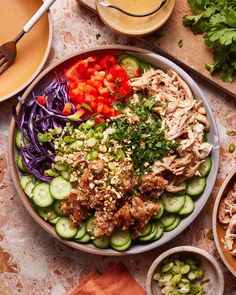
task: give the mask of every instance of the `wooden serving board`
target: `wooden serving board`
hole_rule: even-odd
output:
[[[212,75],[206,70],[204,64],[212,62],[212,52],[204,43],[202,35],[194,35],[189,28],[183,27],[182,20],[183,16],[191,13],[187,0],[176,0],[175,8],[170,18],[162,28],[155,33],[149,36],[141,38],[143,43],[147,44],[149,49],[157,52],[171,59],[181,65],[191,70],[231,95],[236,98],[236,80],[232,83],[226,83],[222,81],[218,75]],[[77,0],[80,4],[96,13],[97,13],[96,6],[96,0]],[[182,43],[182,47],[179,46],[179,42]]]

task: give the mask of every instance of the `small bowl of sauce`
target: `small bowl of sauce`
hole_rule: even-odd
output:
[[[137,1],[129,0],[97,0],[96,3],[98,12],[102,20],[105,24],[113,29],[118,32],[126,35],[135,37],[140,36],[144,36],[150,34],[161,27],[168,19],[170,16],[174,7],[175,0],[135,0]]]

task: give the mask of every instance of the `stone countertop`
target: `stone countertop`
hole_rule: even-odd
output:
[[[209,99],[211,105],[216,118],[220,133],[221,147],[220,151],[221,155],[220,167],[217,180],[211,196],[206,206],[199,216],[188,229],[173,241],[161,248],[150,251],[141,255],[136,255],[118,258],[114,257],[97,256],[77,251],[69,248],[50,236],[34,222],[23,206],[15,190],[9,174],[7,152],[8,128],[11,116],[11,107],[16,104],[16,97],[0,104],[1,109],[0,122],[0,295],[17,295],[15,294],[32,295],[64,295],[76,285],[83,276],[93,269],[104,271],[116,262],[123,262],[140,284],[144,286],[148,269],[155,258],[163,251],[171,247],[181,245],[193,245],[202,248],[217,258],[224,273],[225,281],[225,295],[231,295],[236,294],[236,280],[227,270],[220,259],[212,239],[211,222],[211,217],[214,201],[219,187],[228,173],[235,164],[236,158],[236,153],[228,154],[228,143],[236,143],[236,137],[227,136],[225,130],[236,130],[236,103],[233,98],[228,96],[199,78],[194,77]],[[145,47],[140,41],[115,34],[103,25],[97,16],[78,6],[76,0],[58,0],[51,8],[54,28],[53,43],[48,63],[49,64],[80,49],[108,44],[127,44]]]

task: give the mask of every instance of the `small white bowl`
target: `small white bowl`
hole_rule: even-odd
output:
[[[147,295],[162,295],[161,290],[157,283],[152,279],[153,276],[162,261],[166,258],[173,254],[182,253],[186,254],[188,253],[194,256],[200,260],[202,267],[204,271],[204,277],[210,281],[206,284],[207,288],[207,295],[223,295],[224,291],[224,279],[222,271],[219,265],[213,256],[210,255],[205,251],[195,247],[189,246],[180,246],[168,250],[160,255],[153,263],[150,268],[148,272],[146,283],[146,287]]]

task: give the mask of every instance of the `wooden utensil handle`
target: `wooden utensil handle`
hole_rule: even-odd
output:
[[[45,0],[45,2],[43,4],[33,16],[26,24],[23,29],[24,31],[25,32],[29,32],[31,29],[38,21],[42,16],[50,7],[56,0]]]

